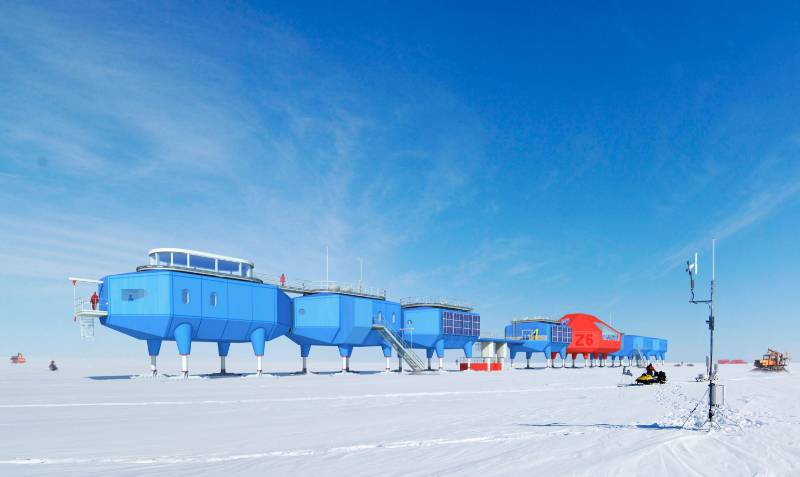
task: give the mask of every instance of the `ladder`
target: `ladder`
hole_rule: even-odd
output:
[[[634,349],[634,357],[636,361],[636,366],[640,368],[646,367],[645,366],[645,364],[644,364],[646,360],[643,354],[639,348]]]
[[[373,322],[372,329],[377,331],[395,350],[400,358],[402,359],[410,366],[414,373],[422,372],[425,368],[425,364],[421,358],[410,348],[406,347],[402,338],[398,336],[382,322]]]

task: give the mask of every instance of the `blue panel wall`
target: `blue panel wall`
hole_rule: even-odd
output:
[[[109,315],[101,320],[102,324],[109,327],[140,339],[145,339],[161,336],[167,332],[171,319],[170,277],[168,273],[150,274],[131,273],[104,277],[102,293],[106,298]]]
[[[228,310],[229,318],[226,326],[221,334],[221,340],[234,340],[238,337],[243,336],[247,336],[251,328],[253,317],[257,315],[261,319],[270,319],[269,307],[266,300],[267,289],[262,287],[253,287],[246,284],[234,283],[228,283]],[[254,315],[254,309],[258,311]]]
[[[159,340],[172,340],[179,325],[188,324],[191,328],[192,341],[247,342],[254,329],[264,328],[267,341],[287,332],[291,323],[290,298],[274,286],[237,280],[203,276],[171,271],[147,271],[105,277],[101,292],[107,297],[109,315],[101,320],[104,325],[140,339]]]
[[[293,300],[293,324],[288,337],[300,345],[372,346],[385,344],[379,334],[372,329],[373,319],[380,317],[390,328],[399,329],[401,321],[401,310],[399,304],[387,301],[355,296],[327,293],[298,297]]]

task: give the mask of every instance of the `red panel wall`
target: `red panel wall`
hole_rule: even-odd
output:
[[[607,354],[620,350],[622,334],[598,318],[592,315],[580,313],[566,315],[559,320],[562,324],[565,324],[572,329],[572,341],[566,350],[567,354],[588,356],[590,354],[605,358]],[[613,335],[615,339],[606,339]]]

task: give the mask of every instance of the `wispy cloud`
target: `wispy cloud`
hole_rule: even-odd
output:
[[[212,14],[191,26],[177,24],[161,30],[150,24],[170,19],[147,17],[147,22],[126,21],[127,28],[115,30],[115,10],[99,7],[90,15],[20,4],[4,7],[0,20],[0,78],[7,86],[0,118],[0,143],[15,184],[0,193],[5,206],[2,217],[13,227],[0,233],[12,245],[11,255],[37,255],[51,265],[35,267],[40,274],[58,273],[87,261],[105,262],[108,269],[131,264],[124,258],[156,245],[182,245],[259,258],[260,269],[318,273],[319,258],[308,253],[329,245],[336,255],[385,261],[394,246],[417,237],[419,231],[449,209],[462,206],[474,197],[473,176],[478,169],[481,124],[448,93],[419,80],[417,95],[379,111],[371,107],[369,96],[343,66],[313,50],[299,35],[265,14],[215,20]],[[432,133],[414,157],[392,149],[408,125],[418,125],[420,116],[432,121]],[[461,117],[457,125],[445,119]],[[235,23],[239,31],[227,31]]]
[[[723,212],[717,216],[712,216],[712,225],[698,229],[702,237],[677,247],[664,255],[661,261],[661,273],[665,273],[681,266],[690,255],[696,251],[707,247],[711,238],[725,240],[748,228],[753,226],[777,211],[783,206],[800,196],[800,168],[793,157],[795,153],[794,147],[790,147],[788,155],[776,155],[762,159],[750,172],[746,178],[739,203],[722,203],[716,204]]]

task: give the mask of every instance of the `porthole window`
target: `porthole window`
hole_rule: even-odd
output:
[[[182,303],[188,305],[190,302],[190,293],[188,289],[183,289],[181,295]]]
[[[218,296],[216,292],[211,292],[210,297],[210,303],[212,307],[216,308],[218,303]]]

